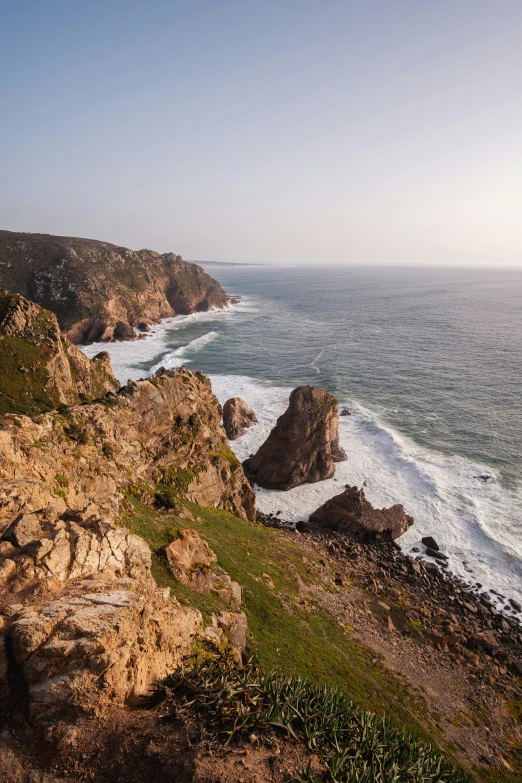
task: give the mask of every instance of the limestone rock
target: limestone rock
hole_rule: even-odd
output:
[[[5,290],[0,295],[0,361],[2,368],[0,379],[0,414],[11,413],[34,414],[57,407],[61,404],[77,404],[82,401],[96,399],[119,389],[119,384],[113,375],[108,354],[102,353],[90,360],[61,333],[56,316],[19,295],[11,295]]]
[[[413,523],[413,518],[405,514],[403,505],[396,505],[386,509],[375,509],[365,497],[363,490],[356,487],[350,487],[343,492],[327,501],[310,515],[309,522],[326,529],[346,533],[362,543],[366,543],[378,541],[391,541],[403,534]]]
[[[334,463],[346,459],[346,455],[339,445],[338,434],[338,404],[336,398],[323,390],[313,386],[305,386],[294,389],[291,394],[289,406],[256,454],[242,463],[246,473],[250,480],[265,488],[287,490],[307,482],[317,482],[331,477],[335,470]]]
[[[257,422],[257,418],[255,414],[240,397],[234,397],[227,400],[223,407],[223,421],[228,440],[234,440],[245,434],[245,430]]]
[[[180,256],[170,253],[161,255],[149,250],[135,251],[103,242],[87,239],[0,231],[0,286],[29,298],[57,315],[61,327],[73,343],[136,338],[133,327],[143,322],[149,324],[158,323],[162,318],[227,306],[227,297],[221,286],[198,265],[185,262]]]

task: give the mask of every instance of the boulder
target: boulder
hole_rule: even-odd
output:
[[[438,551],[439,547],[437,543],[434,538],[430,536],[426,536],[421,539],[423,544],[427,547],[433,550]]]
[[[26,513],[18,516],[5,531],[2,536],[2,540],[6,541],[17,547],[22,547],[34,540],[42,537],[44,533],[36,515]]]
[[[209,547],[207,543],[194,531],[188,528],[179,532],[177,537],[172,543],[167,546],[165,550],[169,565],[175,577],[184,584],[190,584],[192,574],[195,570],[208,569],[217,562],[216,556]]]
[[[389,508],[375,509],[365,497],[364,490],[352,487],[327,501],[310,515],[309,522],[323,528],[348,534],[363,543],[394,540],[405,532],[413,523],[413,518],[404,513],[403,505],[395,505]]]
[[[234,397],[227,400],[223,407],[223,422],[228,440],[234,440],[245,434],[245,430],[257,422],[257,418],[255,414],[240,397]]]
[[[240,608],[242,600],[242,590],[240,585],[231,579],[228,573],[217,566],[217,559],[215,554],[197,532],[187,528],[179,532],[177,537],[165,550],[170,567],[174,576],[183,584],[188,586],[196,592],[206,595],[214,594],[225,604],[235,610]]]
[[[14,659],[23,670],[31,717],[41,720],[69,717],[74,718],[78,713],[97,714],[109,703],[124,704],[129,698],[145,694],[153,684],[177,667],[190,652],[203,630],[201,614],[195,609],[182,607],[151,582],[147,585],[127,577],[109,582],[93,580],[74,580],[65,591],[43,606],[23,609],[10,627]]]
[[[256,454],[244,461],[243,466],[250,481],[266,488],[287,490],[307,482],[311,483],[330,478],[334,472],[334,463],[346,459],[346,455],[339,445],[338,434],[338,401],[324,390],[310,386],[301,386],[292,391],[288,408],[278,420],[275,426]]]

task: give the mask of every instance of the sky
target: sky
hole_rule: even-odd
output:
[[[176,252],[188,259],[264,263],[345,264],[522,264],[522,1],[516,0],[297,0],[0,0],[0,228],[95,238],[131,247]]]

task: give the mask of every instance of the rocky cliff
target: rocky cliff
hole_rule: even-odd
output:
[[[134,326],[158,323],[162,318],[225,306],[228,298],[219,283],[204,272],[198,265],[185,262],[181,257],[171,253],[161,254],[148,250],[136,251],[95,240],[47,235],[0,231],[0,286],[12,293],[21,294],[56,314],[61,328],[74,343],[135,338]]]
[[[61,404],[71,405],[96,399],[120,387],[112,372],[108,353],[102,353],[90,360],[61,333],[55,315],[19,295],[11,295],[4,291],[0,295],[0,363],[2,370],[0,377],[0,414],[11,413],[33,414],[56,408]]]
[[[100,402],[73,407],[59,412],[49,412],[32,418],[12,415],[0,416],[0,533],[19,513],[34,512],[52,519],[69,509],[83,511],[88,508],[116,520],[122,509],[122,492],[130,488],[142,488],[153,495],[155,486],[159,484],[205,506],[225,508],[245,518],[254,516],[255,498],[238,461],[230,450],[220,421],[221,409],[205,376],[179,368],[127,386]]]
[[[6,698],[14,675],[21,681],[32,717],[45,720],[97,710],[109,703],[123,703],[130,697],[145,693],[152,682],[172,671],[191,650],[196,640],[204,634],[219,642],[227,627],[237,650],[244,644],[246,617],[239,611],[242,590],[221,569],[208,588],[221,600],[223,611],[205,632],[201,611],[180,605],[166,590],[158,587],[151,574],[151,550],[145,541],[121,525],[122,514],[129,507],[124,492],[152,503],[155,498],[175,506],[185,497],[208,507],[225,508],[244,518],[254,518],[256,500],[239,463],[229,448],[220,421],[222,412],[206,377],[180,368],[128,386],[96,403],[67,408],[30,417],[12,415],[0,416],[0,690]]]

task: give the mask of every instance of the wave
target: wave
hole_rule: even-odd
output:
[[[292,522],[304,519],[327,499],[342,491],[345,484],[363,486],[369,500],[378,508],[401,502],[416,523],[397,541],[407,553],[414,547],[423,551],[421,537],[432,534],[449,558],[450,570],[468,582],[481,584],[483,589],[493,588],[510,597],[522,598],[522,487],[515,491],[504,488],[497,473],[489,466],[477,464],[457,455],[445,455],[425,448],[390,427],[371,411],[352,400],[341,400],[353,411],[353,416],[341,417],[339,428],[340,442],[348,456],[348,461],[337,464],[334,478],[315,484],[307,484],[285,492],[257,489],[258,507],[266,513],[282,512],[279,516]],[[230,396],[239,395],[255,410],[259,422],[231,445],[239,459],[243,460],[256,451],[268,435],[278,416],[286,409],[291,388],[283,388],[242,376],[210,376],[214,392],[222,404]],[[485,483],[479,479],[485,474],[491,478]]]
[[[149,375],[153,375],[160,367],[164,367],[169,370],[192,360],[186,358],[186,357],[198,352],[208,344],[220,336],[220,333],[216,331],[211,331],[195,339],[186,345],[180,347],[169,353],[165,354],[159,362],[151,367],[149,371]]]

